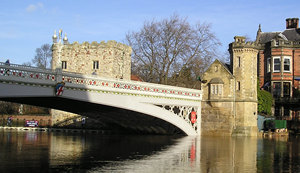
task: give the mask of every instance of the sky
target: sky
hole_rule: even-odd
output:
[[[222,44],[216,51],[223,55],[227,51],[229,43],[233,42],[233,37],[237,35],[244,36],[254,39],[260,23],[263,32],[282,31],[285,29],[285,18],[300,18],[299,8],[300,4],[300,0],[210,0],[108,0],[41,0],[37,1],[31,0],[0,0],[0,62],[4,62],[8,58],[12,64],[22,64],[30,61],[34,58],[36,49],[47,43],[52,45],[52,37],[55,29],[57,33],[59,29],[63,29],[63,35],[66,33],[70,43],[77,41],[81,43],[85,41],[91,42],[95,41],[99,42],[103,41],[114,40],[118,42],[124,42],[126,33],[133,31],[139,31],[142,27],[145,21],[160,20],[168,18],[174,14],[184,18],[192,25],[199,23],[207,23],[211,25],[211,30]]]

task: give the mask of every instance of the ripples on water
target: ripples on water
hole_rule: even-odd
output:
[[[24,132],[0,131],[0,172],[94,172],[181,172],[218,172],[300,172],[300,154],[299,138],[293,137],[287,138],[287,137],[267,139],[240,137],[204,137],[198,138],[190,137],[168,136],[137,136],[85,134],[68,133]]]

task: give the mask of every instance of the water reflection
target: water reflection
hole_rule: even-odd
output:
[[[201,140],[202,144],[201,151],[202,149],[201,160],[201,171],[204,172],[257,172],[256,166],[257,142],[257,138],[235,137],[236,138],[230,137],[208,137]]]
[[[191,137],[158,136],[137,136],[85,134],[76,134],[36,132],[8,132],[0,131],[0,172],[110,172],[206,172],[285,172],[300,172],[299,138],[292,137],[265,139],[245,137],[203,137],[199,138]]]
[[[114,162],[107,165],[103,167],[97,167],[88,172],[100,172],[98,171],[111,172],[117,171],[126,172],[169,172],[199,172],[200,168],[200,156],[200,152],[197,152],[200,147],[200,138],[185,137],[175,140],[175,144],[164,149],[156,152],[152,154],[139,159],[128,159],[118,163]]]
[[[54,133],[50,134],[51,138],[50,144],[49,149],[50,147],[49,154],[49,161],[50,167],[55,167],[61,165],[63,165],[76,164],[78,159],[84,156],[84,151],[88,150],[89,148],[88,144],[86,144],[85,136],[79,135],[72,135],[72,136],[61,134],[52,134]]]

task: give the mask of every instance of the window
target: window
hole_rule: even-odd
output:
[[[240,81],[237,81],[237,90],[240,91],[241,90],[241,86]]]
[[[276,97],[280,97],[281,95],[281,83],[279,82],[274,82],[273,85],[273,95],[276,99]]]
[[[67,61],[62,61],[62,69],[67,69]]]
[[[281,64],[280,57],[273,57],[273,72],[280,72],[281,66]]]
[[[241,67],[241,57],[239,56],[237,57],[238,63],[238,67]]]
[[[218,66],[215,66],[215,72],[219,71],[218,70]]]
[[[290,116],[290,109],[287,107],[282,108],[284,109],[283,113],[284,111],[284,116]]]
[[[219,83],[218,88],[218,95],[222,95],[223,85],[220,85]]]
[[[213,95],[217,95],[221,96],[222,95],[223,85],[224,84],[211,84],[211,94]]]
[[[291,71],[290,68],[290,57],[284,57],[284,72],[290,72]]]
[[[271,58],[267,58],[267,73],[271,72]]]
[[[283,91],[284,97],[290,97],[290,82],[284,82],[283,85]]]
[[[93,61],[93,69],[99,69],[99,61]]]

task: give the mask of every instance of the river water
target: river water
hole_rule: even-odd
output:
[[[264,139],[260,138],[240,137],[202,137],[166,136],[112,135],[52,132],[16,131],[2,131],[0,133],[0,173],[13,172],[31,173],[36,172],[126,172],[134,173],[135,172],[157,173],[162,172],[186,172],[220,173],[271,172],[300,172],[300,137],[281,137]]]

